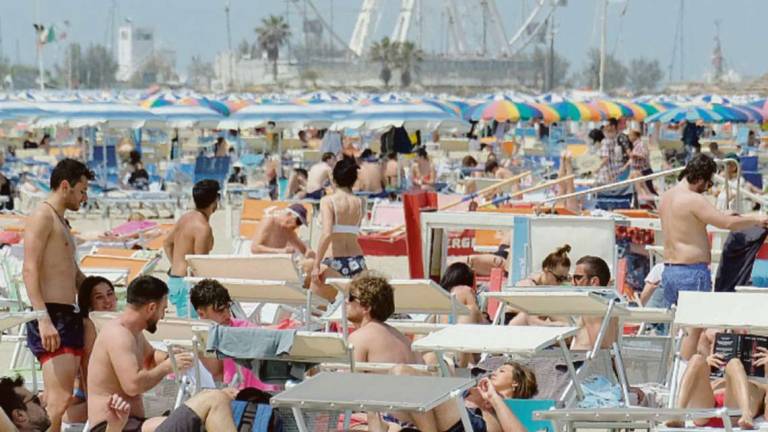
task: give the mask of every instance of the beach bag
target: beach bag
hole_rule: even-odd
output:
[[[283,422],[278,412],[274,410],[269,401],[271,397],[270,394],[254,388],[247,388],[240,391],[235,400],[231,402],[233,421],[238,432],[284,432]]]

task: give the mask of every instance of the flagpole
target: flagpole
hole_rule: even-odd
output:
[[[43,41],[39,39],[43,36],[37,32],[37,58],[38,62],[39,76],[40,90],[44,91],[45,89],[44,75],[43,58]],[[40,24],[39,13],[39,0],[35,0],[35,19],[38,24]]]

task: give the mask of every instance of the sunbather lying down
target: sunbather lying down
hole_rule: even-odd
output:
[[[505,399],[515,398],[520,399],[530,399],[538,392],[536,378],[530,369],[515,362],[507,362],[479,381],[478,385],[465,392],[465,406],[472,426],[475,432],[523,432],[527,430],[505,403]],[[455,402],[450,400],[425,413],[407,412],[399,412],[393,413],[396,422],[413,426],[421,432],[458,432],[464,430],[460,417],[461,413]],[[404,365],[399,365],[392,369],[392,374],[403,375],[428,375],[428,373],[416,370]],[[368,426],[370,431],[388,430],[386,424]]]
[[[681,382],[680,392],[677,403],[678,408],[719,408],[724,407],[741,410],[741,416],[733,419],[741,429],[754,429],[754,417],[761,415],[766,416],[766,384],[757,382],[748,377],[742,361],[736,358],[732,359],[726,363],[720,355],[712,354],[705,358],[702,354],[695,354],[690,359],[686,370]],[[765,367],[768,362],[768,350],[758,346],[753,358],[753,366]],[[695,426],[724,427],[722,420],[718,418],[694,419]],[[710,375],[712,368],[724,369],[724,378],[718,378],[711,380]],[[666,426],[673,427],[684,427],[684,421],[669,421]]]

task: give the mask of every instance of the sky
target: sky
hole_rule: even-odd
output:
[[[157,43],[176,50],[179,70],[185,71],[190,57],[197,55],[212,61],[216,53],[227,48],[225,4],[230,3],[233,47],[242,39],[255,40],[254,29],[265,16],[289,12],[288,17],[297,41],[301,38],[302,0],[0,0],[0,51],[14,62],[18,58],[24,63],[34,63],[35,55],[33,22],[54,23],[70,22],[68,40],[87,45],[91,43],[107,44],[110,11],[114,5],[117,26],[129,18],[134,24],[153,28]],[[716,20],[720,20],[720,36],[727,67],[746,77],[756,77],[768,72],[768,59],[758,38],[768,12],[768,0],[685,0],[683,26],[685,61],[683,79],[701,80],[710,69]],[[607,45],[610,52],[625,62],[635,57],[658,58],[666,77],[672,57],[680,0],[610,0],[608,8]],[[556,50],[570,61],[570,73],[583,69],[587,51],[599,45],[601,0],[568,0],[565,7],[558,8],[555,17],[557,25]],[[445,28],[441,0],[422,0],[422,26],[411,31],[409,38],[421,41],[425,51],[439,51],[445,44]],[[333,11],[333,29],[344,40],[349,40],[362,0],[312,0],[327,22]],[[454,0],[464,21],[468,41],[477,51],[481,45],[482,19],[477,12],[480,0]],[[508,37],[515,33],[535,0],[496,0]],[[390,35],[401,3],[397,0],[378,0],[380,12],[373,33],[373,40]],[[50,67],[61,58],[65,43],[59,43],[46,47],[44,55],[46,67]],[[680,72],[676,65],[674,80],[678,80]]]

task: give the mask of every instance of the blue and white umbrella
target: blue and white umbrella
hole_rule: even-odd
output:
[[[111,103],[49,103],[38,105],[51,113],[40,117],[32,125],[37,128],[42,128],[60,126],[66,126],[71,128],[92,127],[106,127],[118,129],[134,129],[144,127],[158,127],[162,125],[163,119],[144,109],[134,105]]]
[[[46,111],[40,108],[33,103],[28,102],[7,100],[8,101],[0,101],[0,113],[5,116],[10,117],[6,120],[31,121],[41,116],[48,114]]]
[[[330,128],[334,130],[354,129],[383,130],[395,127],[404,127],[412,130],[467,129],[470,124],[458,116],[434,105],[402,98],[396,95],[389,94],[375,97],[363,103],[352,113],[346,118],[333,124]]]
[[[206,107],[193,105],[166,105],[148,109],[149,112],[162,118],[166,127],[173,128],[191,128],[195,127],[212,129],[218,127],[218,125],[225,117],[212,109]]]
[[[277,128],[302,128],[313,126],[326,127],[333,122],[332,114],[324,111],[310,104],[305,104],[264,102],[251,105],[241,109],[231,116],[221,121],[218,127],[222,129],[231,129],[258,128],[265,127],[271,122],[275,123]]]
[[[689,107],[684,107],[674,108],[667,111],[660,112],[648,117],[644,121],[647,123],[655,122],[666,123],[676,123],[684,121],[688,121],[695,122],[700,120],[706,123],[716,123],[726,121],[720,114],[712,110],[704,108],[691,106]]]
[[[340,95],[323,92],[315,92],[301,96],[298,100],[300,104],[308,104],[323,112],[334,121],[341,120],[345,118],[355,110],[354,99],[345,95]]]
[[[729,98],[714,94],[704,94],[706,95],[701,95],[696,98],[695,97],[695,101],[708,104],[729,104],[732,102]]]

